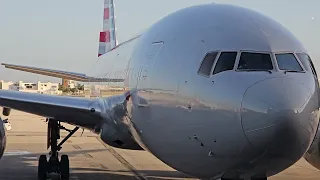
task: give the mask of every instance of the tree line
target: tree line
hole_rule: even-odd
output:
[[[59,84],[59,86],[58,90],[60,90],[65,93],[71,93],[69,92],[74,93],[78,91],[83,91],[84,89],[84,85],[82,84],[77,84],[75,88],[65,87],[62,86],[62,84]]]

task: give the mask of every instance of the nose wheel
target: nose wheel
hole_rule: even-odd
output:
[[[69,159],[67,155],[62,155],[59,161],[59,156],[58,152],[61,150],[63,143],[67,141],[79,128],[80,127],[76,127],[72,130],[67,129],[60,124],[61,123],[56,120],[52,119],[48,119],[47,147],[51,149],[50,153],[49,154],[49,158],[48,160],[46,155],[41,155],[38,162],[38,179],[41,180],[45,180],[50,177],[48,176],[51,174],[59,175],[61,179],[62,180],[68,180],[70,175],[69,166]],[[68,136],[66,136],[58,145],[58,139],[60,139],[60,129],[63,129],[69,132]]]

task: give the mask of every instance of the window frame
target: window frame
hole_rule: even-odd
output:
[[[209,78],[209,76],[210,78],[213,71],[218,57],[220,57],[221,51],[210,51],[206,53],[204,57],[203,57],[201,62],[199,66],[198,65],[197,73],[198,75]],[[213,53],[217,53],[216,57],[215,58],[209,74],[210,75],[206,75],[199,72],[200,69],[204,61],[206,56],[209,54],[210,54]]]
[[[236,65],[237,62],[239,57],[240,51],[238,50],[220,50],[218,56],[217,54],[217,58],[215,60],[212,70],[210,74],[210,76],[214,76],[220,73],[221,73],[221,72],[214,74],[213,73],[217,63],[220,57],[221,53],[237,53],[236,55],[234,64],[232,69],[227,71],[235,71]],[[223,70],[222,72],[224,72]]]
[[[306,54],[309,58],[312,71],[312,73],[318,80],[318,74],[313,62],[310,56],[311,55]]]
[[[237,60],[235,64],[235,68],[234,66],[236,72],[247,72],[244,70],[238,69],[239,64],[242,53],[256,53],[265,54],[269,54],[272,65],[273,68],[270,70],[267,71],[274,71],[278,70],[276,68],[275,60],[277,59],[274,59],[273,53],[268,51],[262,51],[246,50],[242,50],[240,51],[239,52],[237,58]],[[259,71],[254,71],[257,72],[261,72]]]
[[[216,50],[208,51],[203,58],[200,63],[197,69],[197,74],[204,77],[209,78],[218,74],[213,74],[213,72],[216,67],[216,65],[222,53],[234,52],[237,53],[234,64],[233,69],[227,71],[244,72],[244,70],[239,70],[238,67],[242,53],[254,53],[269,54],[271,61],[273,69],[267,71],[285,72],[287,70],[280,70],[276,56],[276,55],[281,54],[293,54],[301,68],[302,68],[302,71],[297,72],[300,73],[305,73],[307,72],[299,57],[298,58],[297,53],[303,53],[310,57],[311,56],[307,53],[302,51],[266,51],[246,50],[232,50],[228,49],[230,50]],[[199,73],[200,68],[203,63],[204,60],[207,55],[216,51],[217,55],[211,68],[209,76],[201,73]],[[255,71],[258,72],[260,71]]]
[[[305,73],[307,72],[305,68],[298,57],[297,57],[296,53],[298,52],[296,51],[279,51],[271,53],[273,54],[274,62],[275,60],[276,67],[279,72],[284,72],[288,70],[282,70],[280,69],[276,55],[281,54],[293,54],[296,60],[302,69],[303,70],[296,73]]]
[[[314,65],[314,64],[309,54],[305,52],[301,51],[297,51],[294,53],[301,63],[302,65],[302,63],[298,55],[299,54],[303,54],[307,56],[308,56],[310,63],[311,67],[310,67],[312,72],[311,72],[313,75],[314,76],[317,78],[318,78],[318,73],[317,73],[315,68]],[[303,69],[307,72],[304,66],[303,65]]]

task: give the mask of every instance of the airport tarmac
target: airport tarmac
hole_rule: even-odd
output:
[[[100,141],[96,135],[90,132],[80,130],[64,144],[61,155],[64,153],[69,155],[71,172],[71,180],[93,180],[122,179],[126,180],[133,179],[150,179],[154,180],[163,179],[194,179],[176,171],[163,163],[146,151],[136,151],[111,148]],[[12,111],[9,120],[12,126],[12,130],[7,133],[7,147],[4,156],[0,161],[0,180],[33,180],[37,179],[37,161],[40,154],[47,154],[46,145],[46,134],[47,126],[44,118],[30,114],[17,111]],[[309,179],[307,180],[319,179],[320,175],[320,171],[314,168],[303,159],[285,171],[268,179],[275,180],[296,180]],[[67,133],[60,133],[64,137]],[[73,126],[65,126],[71,128]]]

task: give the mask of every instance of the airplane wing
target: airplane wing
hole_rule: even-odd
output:
[[[102,78],[90,77],[85,74],[79,73],[71,72],[56,70],[41,68],[33,67],[18,65],[4,63],[0,64],[5,66],[5,68],[13,69],[38,74],[54,77],[61,78],[83,82],[123,82],[124,80],[125,79],[120,79]]]
[[[35,93],[30,93],[6,90],[0,90],[0,106],[7,108],[14,109],[34,114],[45,117],[54,119],[74,125],[93,130],[99,130],[100,126],[104,120],[111,121],[113,115],[108,112],[112,112],[120,106],[122,107],[123,103],[125,103],[129,92],[120,95],[104,98],[86,99],[88,98],[73,97],[50,95],[41,94]]]
[[[35,93],[30,93],[14,91],[4,90],[0,90],[0,106],[14,109],[34,114],[45,117],[50,118],[56,119],[60,121],[65,122],[87,128],[93,128],[89,127],[95,124],[99,124],[102,119],[101,114],[101,107],[97,99],[91,99],[71,97],[63,96],[59,96],[47,95]],[[90,121],[86,120],[90,118]]]

